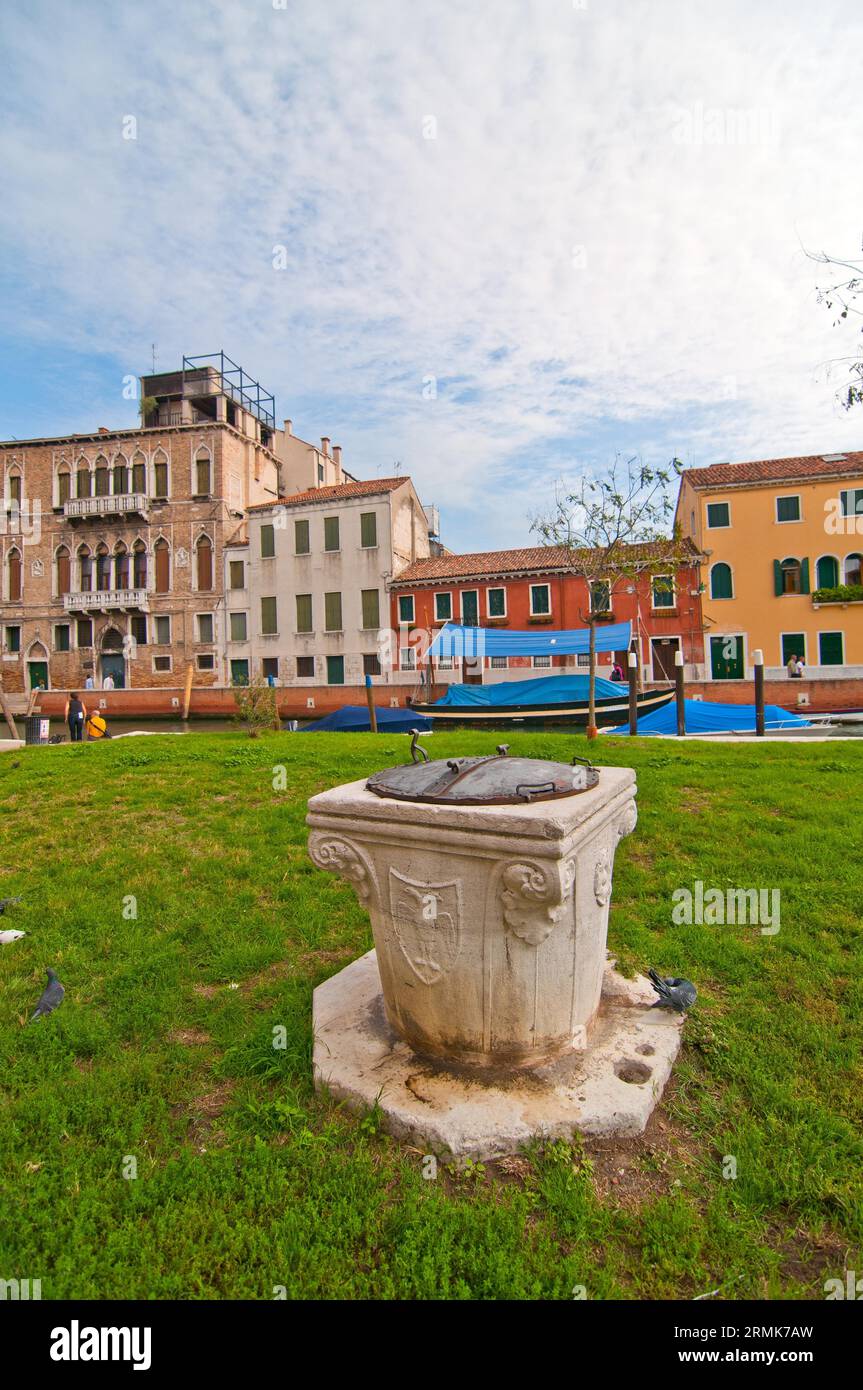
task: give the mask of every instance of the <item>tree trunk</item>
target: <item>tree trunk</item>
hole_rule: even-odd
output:
[[[587,732],[587,739],[593,739],[597,737],[597,731],[595,715],[595,689],[596,667],[596,629],[594,621],[589,621],[589,702]]]

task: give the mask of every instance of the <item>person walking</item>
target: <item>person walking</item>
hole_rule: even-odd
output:
[[[798,660],[796,654],[792,654],[787,664],[787,672],[789,678],[798,678],[802,677],[802,667]]]
[[[89,691],[94,689],[94,681],[92,675],[88,675],[85,682],[85,690]]]
[[[64,716],[68,724],[71,742],[82,742],[84,724],[87,714],[86,708],[76,692],[70,692],[65,705]]]
[[[102,684],[103,690],[112,690],[116,687],[113,678],[109,673],[104,678]]]

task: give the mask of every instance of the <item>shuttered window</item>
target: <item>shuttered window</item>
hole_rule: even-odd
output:
[[[61,472],[58,477],[58,501],[61,506],[70,498],[71,492],[71,475],[67,472]]]
[[[312,594],[296,594],[296,606],[297,622],[296,629],[298,633],[313,632]]]
[[[378,628],[380,624],[379,592],[375,589],[361,591],[362,609],[362,628],[367,629]]]
[[[232,641],[239,642],[243,642],[247,640],[247,618],[245,612],[234,612],[230,614],[230,636]]]
[[[308,519],[296,520],[294,524],[295,530],[295,553],[299,555],[304,555],[310,553],[310,529]]]
[[[328,517],[324,519],[324,547],[325,551],[338,551],[340,547],[339,517]]]
[[[342,627],[342,596],[340,592],[325,593],[325,630],[330,631],[340,631]]]
[[[201,591],[208,591],[213,589],[213,579],[212,546],[208,537],[202,537],[197,544],[197,588]]]
[[[729,599],[733,598],[732,575],[730,566],[723,561],[714,565],[710,573],[710,593],[712,599]]]
[[[170,586],[170,560],[168,543],[164,541],[158,541],[155,547],[155,589],[157,593],[168,593]]]
[[[156,461],[154,468],[154,496],[159,499],[168,498],[168,467],[166,461]]]
[[[842,632],[820,632],[818,636],[819,646],[819,664],[823,666],[835,666],[842,665],[844,661],[844,642]]]
[[[62,597],[70,592],[71,584],[71,558],[69,552],[65,548],[58,552],[56,564],[57,594]]]
[[[273,524],[264,524],[261,528],[260,538],[261,540],[261,558],[272,558],[275,554],[275,534]]]
[[[274,635],[278,632],[277,615],[277,601],[275,596],[261,597],[261,631],[263,635]]]
[[[365,548],[377,547],[377,515],[373,512],[361,514],[360,520],[361,534],[361,546]]]

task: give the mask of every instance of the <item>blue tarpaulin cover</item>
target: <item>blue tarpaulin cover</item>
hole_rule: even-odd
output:
[[[366,705],[344,706],[313,723],[304,727],[303,732],[318,731],[370,731],[369,711]],[[376,708],[378,728],[390,732],[408,732],[414,729],[429,731],[433,728],[431,719],[423,714],[415,713],[407,709]]]
[[[589,676],[585,674],[542,678],[519,681],[498,682],[488,685],[452,684],[445,696],[434,703],[439,706],[513,706],[586,703],[589,695]],[[624,682],[613,682],[597,676],[595,695],[597,700],[615,698],[625,701],[628,697],[628,685]]]
[[[686,699],[684,703],[686,733],[755,732],[755,705],[739,705]],[[667,704],[640,717],[637,723],[638,735],[677,734],[676,701]],[[765,704],[765,729],[809,727],[809,721],[777,706]],[[629,735],[628,723],[619,727],[602,730],[606,734]]]
[[[438,633],[429,647],[428,655],[434,658],[447,657],[470,660],[479,655],[492,656],[517,656],[586,654],[589,650],[589,629],[555,631],[546,629],[524,631],[505,629],[466,627],[448,623]],[[600,626],[596,630],[596,651],[603,652],[628,650],[631,638],[631,624],[626,622]]]

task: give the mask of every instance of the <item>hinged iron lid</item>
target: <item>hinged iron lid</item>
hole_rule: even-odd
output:
[[[570,796],[594,788],[599,780],[599,771],[583,759],[574,759],[572,765],[534,758],[508,757],[506,745],[499,745],[496,755],[430,761],[414,735],[411,748],[414,761],[409,764],[383,770],[370,777],[366,788],[379,796],[407,801],[449,804],[494,805],[540,801]]]

